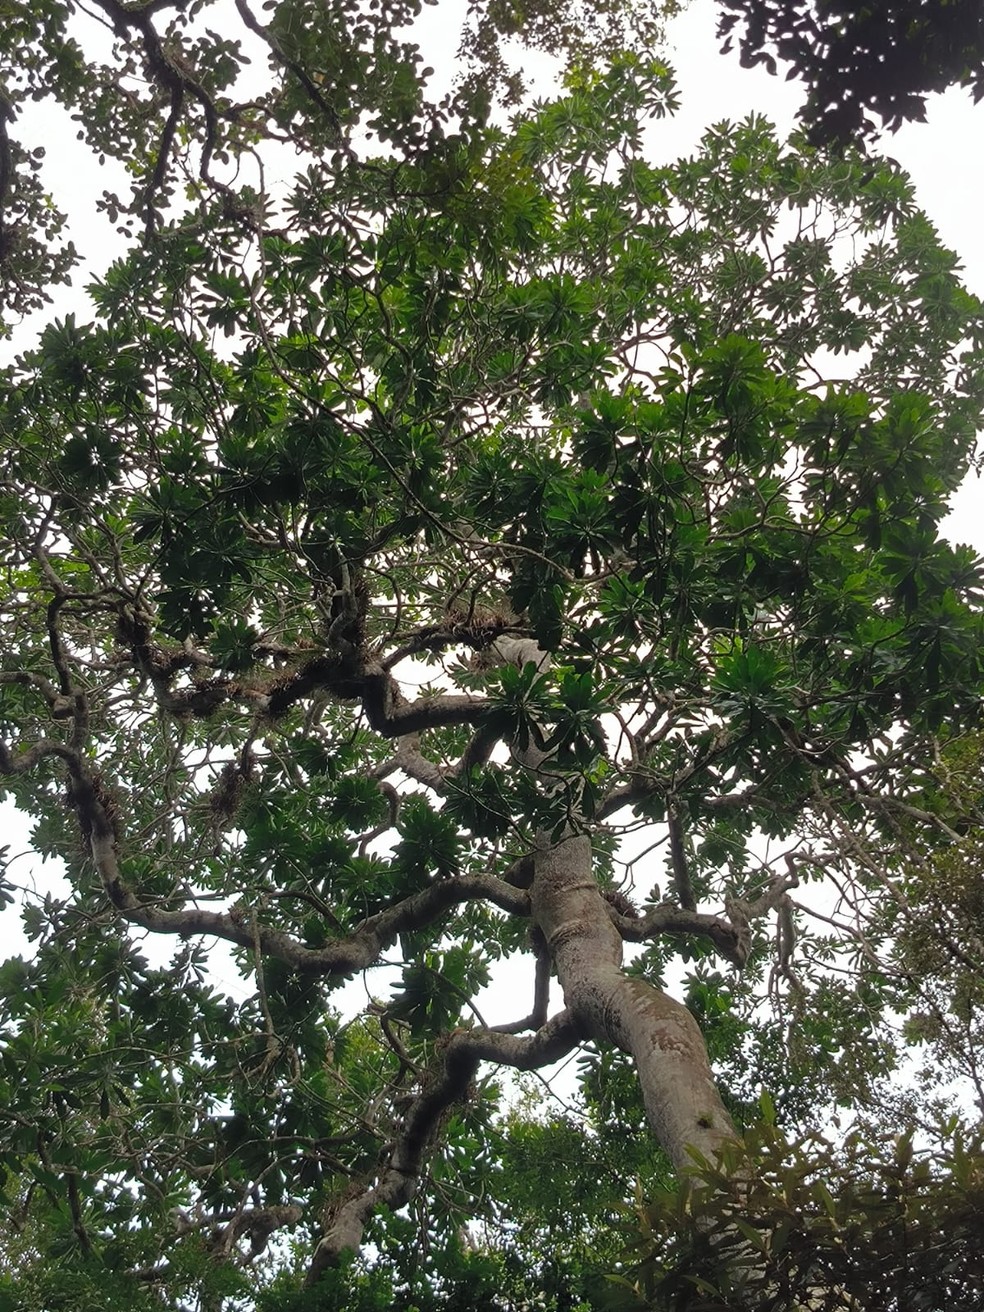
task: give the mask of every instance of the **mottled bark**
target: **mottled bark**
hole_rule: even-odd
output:
[[[535,855],[532,895],[533,917],[549,948],[568,1009],[583,1032],[602,1044],[614,1044],[634,1058],[648,1119],[663,1148],[677,1167],[690,1161],[689,1146],[711,1158],[736,1133],[715,1085],[702,1036],[694,1018],[684,1006],[644,980],[625,976],[622,961],[622,939],[610,918],[593,873],[590,839],[582,834],[544,848]]]
[[[570,831],[558,841],[545,832],[538,836],[531,890],[531,914],[548,947],[568,1010],[583,1033],[601,1044],[613,1044],[633,1057],[649,1122],[664,1149],[677,1167],[691,1162],[690,1147],[712,1160],[725,1142],[737,1135],[715,1084],[701,1031],[688,1009],[660,989],[623,972],[623,939],[610,914],[594,873],[590,837]],[[495,644],[503,658],[521,665],[531,662],[545,670],[551,658],[532,640],[506,638]],[[547,791],[555,786],[546,755],[532,746],[516,757],[523,765],[541,774]]]

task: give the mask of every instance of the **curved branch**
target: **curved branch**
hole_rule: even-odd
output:
[[[629,806],[646,801],[657,796],[661,797],[665,795],[665,787],[644,776],[635,774],[628,783],[612,788],[595,812],[598,822],[607,819],[623,807]]]
[[[518,1034],[528,1030],[537,1030],[546,1023],[549,1003],[549,990],[552,964],[548,950],[541,934],[534,930],[532,934],[535,957],[534,999],[531,1013],[526,1017],[516,1021],[492,1026],[493,1031],[503,1034]]]
[[[534,1035],[524,1038],[484,1029],[460,1030],[450,1036],[434,1068],[426,1077],[407,1114],[388,1161],[373,1185],[360,1185],[337,1203],[328,1227],[315,1252],[306,1282],[314,1286],[324,1271],[336,1265],[344,1253],[360,1249],[366,1224],[374,1210],[383,1205],[395,1210],[405,1205],[415,1194],[428,1157],[451,1106],[465,1098],[482,1060],[530,1071],[564,1058],[580,1040],[581,1034],[571,1014],[565,1010],[547,1021]]]
[[[47,739],[42,739],[28,748],[18,748],[16,755],[5,742],[0,741],[0,775],[16,775],[28,772],[37,766],[41,760],[53,756],[59,757],[71,765],[77,758],[74,751],[63,743]]]
[[[24,670],[0,671],[0,685],[17,685],[34,687],[41,693],[53,718],[58,719],[70,719],[74,712],[74,698],[60,692],[48,678],[41,674]]]
[[[480,725],[466,746],[459,760],[449,773],[456,778],[468,774],[471,769],[488,762],[496,745],[502,738],[501,732],[490,725]]]
[[[381,776],[397,770],[401,771],[409,778],[442,795],[446,790],[446,769],[422,753],[419,746],[419,735],[413,734],[400,739],[394,754],[377,772]]]
[[[681,935],[698,935],[709,939],[723,956],[739,969],[746,964],[751,945],[749,927],[751,920],[761,918],[783,903],[789,889],[798,886],[797,859],[787,856],[788,874],[775,876],[761,895],[753,900],[731,898],[726,900],[726,917],[703,913],[669,904],[660,905],[639,918],[622,915],[611,905],[608,913],[625,941],[641,942],[660,934]]]
[[[501,877],[504,882],[514,887],[529,890],[532,885],[534,874],[534,857],[532,853],[526,853],[514,859],[502,873]]]
[[[289,71],[298,79],[308,96],[327,118],[332,132],[338,138],[341,134],[341,124],[334,106],[325,99],[317,85],[312,79],[302,65],[288,56],[274,33],[257,19],[244,0],[235,0],[236,7],[245,25],[266,44],[272,55]]]
[[[250,1252],[245,1260],[250,1262],[264,1251],[271,1236],[280,1228],[296,1226],[303,1216],[301,1207],[294,1204],[260,1207],[245,1207],[237,1211],[227,1223],[213,1231],[208,1246],[214,1255],[229,1259],[241,1238],[248,1237],[250,1241]]]
[[[353,641],[342,651],[307,653],[307,659],[262,692],[232,680],[215,678],[201,685],[175,691],[170,686],[176,672],[189,666],[208,666],[208,658],[187,648],[167,650],[154,644],[149,615],[133,607],[119,607],[119,625],[137,666],[150,681],[160,705],[171,714],[205,717],[230,698],[243,698],[257,710],[277,720],[303,699],[319,694],[344,702],[361,702],[366,719],[375,731],[388,738],[409,737],[429,729],[471,724],[481,726],[489,707],[487,699],[466,694],[443,694],[407,700],[393,674],[378,660],[371,660]],[[476,738],[483,734],[480,726]]]
[[[419,734],[409,734],[401,738],[392,757],[373,772],[379,780],[398,769],[415,781],[442,795],[447,793],[449,783],[467,775],[472,769],[489,761],[496,744],[501,741],[502,733],[490,723],[479,725],[458,761],[452,765],[441,765],[420,751]]]
[[[401,796],[396,788],[382,777],[377,777],[377,786],[380,792],[386,800],[388,813],[387,818],[360,836],[358,850],[360,856],[365,856],[371,843],[397,825],[399,819],[402,802]]]
[[[385,737],[393,738],[422,732],[429,729],[477,723],[488,709],[488,700],[464,694],[444,694],[407,701],[393,675],[378,661],[363,661],[349,656],[319,655],[312,659],[270,691],[263,709],[277,719],[299,700],[317,691],[339,699],[361,701],[370,727]]]
[[[746,963],[749,948],[747,926],[742,919],[733,919],[696,911],[666,903],[639,917],[625,916],[609,905],[609,914],[624,941],[643,942],[660,935],[696,935],[709,939],[720,953],[737,967],[742,967]]]
[[[142,899],[123,880],[117,852],[117,831],[112,802],[96,775],[86,767],[80,755],[66,744],[44,739],[15,755],[7,744],[0,739],[0,775],[23,775],[47,757],[57,756],[65,762],[70,779],[69,800],[77,814],[82,832],[89,842],[93,861],[111,903],[127,920],[152,932],[215,937],[277,958],[299,972],[325,976],[348,976],[372,965],[401,934],[425,927],[462,902],[484,899],[511,915],[530,916],[530,893],[492,875],[472,874],[442,880],[364,920],[346,937],[319,949],[309,949],[284,932],[258,925],[253,916],[240,907],[222,913],[191,907],[168,909]]]
[[[365,714],[372,729],[386,737],[395,737],[422,732],[428,729],[474,724],[483,717],[488,707],[488,700],[464,694],[444,694],[431,697],[419,697],[410,703],[405,700],[394,677],[377,662],[363,669],[361,677],[361,693]]]
[[[308,948],[284,932],[255,924],[244,911],[214,912],[192,907],[171,911],[140,900],[123,882],[116,857],[112,831],[97,834],[94,828],[91,837],[93,856],[112,904],[126,919],[150,931],[160,933],[210,936],[273,956],[299,972],[323,977],[348,976],[371,966],[400,935],[430,925],[443,914],[465,901],[485,899],[512,915],[529,916],[529,895],[490,875],[467,875],[441,881],[366,919],[347,936],[319,949]]]

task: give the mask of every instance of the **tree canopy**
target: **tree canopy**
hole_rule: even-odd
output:
[[[271,46],[284,83],[262,103],[300,159],[294,180],[259,189],[268,162],[242,110],[199,93],[167,46],[171,99],[133,108],[135,193],[113,213],[134,242],[90,287],[93,311],[52,322],[2,375],[0,774],[34,845],[64,865],[70,891],[23,905],[33,952],[1,966],[3,1195],[15,1238],[0,1285],[8,1306],[253,1308],[521,1306],[539,1282],[558,1308],[655,1294],[653,1211],[674,1168],[723,1180],[694,1237],[683,1198],[678,1243],[707,1245],[736,1187],[796,1255],[799,1211],[818,1202],[879,1252],[884,1173],[842,1211],[807,1156],[787,1179],[772,1120],[794,1135],[838,1107],[858,1119],[859,1144],[933,1120],[930,1078],[917,1097],[885,1093],[909,1041],[979,1088],[982,561],[939,533],[948,497],[969,469],[984,403],[982,312],[894,164],[816,151],[756,117],[707,131],[699,152],[657,168],[646,137],[676,104],[669,70],[631,52],[500,126],[465,120],[430,136],[418,84],[399,112],[379,91],[401,59],[371,38],[351,80],[372,88],[389,150],[356,147],[325,109],[308,53]],[[946,1127],[951,1238],[969,1237],[933,1294],[956,1308],[978,1248],[961,1199],[979,1196],[960,1125]],[[578,1115],[530,1115],[506,1103],[502,1071],[531,1072],[580,1054]],[[638,1183],[640,1276],[627,1275],[612,1223]],[[115,14],[122,47],[140,42],[152,70],[158,5]],[[261,158],[252,181],[214,181],[210,164]],[[815,1267],[757,1265],[760,1294]],[[742,1163],[744,1127],[759,1127],[764,1176]],[[23,235],[6,267],[28,299]],[[855,1278],[846,1260],[822,1277],[831,1296]],[[332,991],[365,973],[365,1006]]]
[[[774,74],[779,60],[787,69],[787,76],[802,79],[809,93],[801,115],[814,142],[838,143],[874,137],[880,129],[896,130],[904,121],[924,120],[927,97],[955,85],[970,87],[975,103],[984,97],[984,15],[975,0],[881,0],[863,5],[828,0],[718,0],[722,13],[719,29],[728,50],[737,29],[742,60],[746,65],[763,64]]]
[[[527,0],[521,5],[479,0],[447,17],[449,35],[434,59],[454,58],[454,76],[426,65],[413,25],[435,0],[282,0],[256,7],[248,0],[99,0],[83,6],[73,0],[7,0],[0,51],[0,313],[4,321],[44,304],[50,284],[65,281],[80,255],[68,230],[66,213],[53,204],[45,141],[25,141],[23,128],[33,101],[58,106],[91,157],[120,164],[97,205],[124,239],[158,230],[170,205],[182,206],[182,195],[221,207],[230,222],[249,222],[265,201],[261,151],[273,144],[331,165],[351,156],[354,141],[375,140],[390,152],[412,158],[435,153],[483,128],[494,106],[514,105],[523,94],[522,66],[505,51],[510,41],[526,54],[544,53],[564,61],[605,59],[625,46],[649,51],[660,37],[664,16],[677,10],[675,0],[654,6],[649,0]]]
[[[454,75],[426,64],[418,30],[422,12],[438,0],[272,0],[259,8],[246,0],[92,0],[7,0],[0,52],[0,324],[45,304],[51,284],[67,281],[79,255],[66,214],[52,199],[52,172],[44,164],[47,138],[27,140],[22,129],[32,101],[59,106],[91,157],[118,163],[123,178],[109,180],[98,207],[126,240],[156,231],[182,196],[222,207],[229,222],[251,222],[265,201],[262,156],[271,143],[339,165],[365,137],[409,158],[435,153],[482,130],[495,107],[515,106],[523,96],[523,59],[543,53],[574,69],[602,65],[620,50],[650,58],[679,0],[522,0],[477,0],[447,16],[448,29],[457,40]],[[925,97],[954,83],[970,86],[977,100],[984,89],[984,23],[976,0],[814,6],[802,0],[720,0],[719,31],[728,49],[737,33],[743,64],[763,63],[774,73],[777,59],[808,88],[802,116],[814,142],[849,144],[874,135],[877,119],[890,127],[924,115]],[[434,61],[448,59],[447,38]]]

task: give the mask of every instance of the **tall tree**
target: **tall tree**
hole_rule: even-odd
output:
[[[947,497],[967,470],[982,405],[981,312],[896,169],[781,145],[762,119],[712,128],[695,157],[659,170],[645,161],[644,126],[674,104],[667,69],[626,56],[501,131],[474,128],[427,154],[313,156],[283,196],[193,192],[189,215],[154,214],[142,243],[94,284],[95,322],[55,322],[4,376],[0,415],[7,471],[0,497],[8,578],[0,675],[0,769],[9,796],[34,819],[37,850],[64,860],[73,891],[24,910],[35,955],[3,966],[4,1163],[37,1306],[222,1304],[262,1285],[264,1262],[297,1265],[314,1302],[364,1240],[404,1236],[408,1205],[432,1232],[456,1236],[487,1189],[499,1067],[532,1071],[593,1044],[599,1089],[632,1070],[646,1123],[675,1165],[732,1150],[737,1128],[713,1076],[703,1035],[740,1066],[742,1001],[777,997],[795,1021],[771,1054],[835,1102],[852,1102],[894,1058],[878,1014],[896,996],[875,968],[843,977],[844,945],[874,915],[864,963],[889,950],[901,907],[894,857],[960,841],[953,820],[929,805],[943,752],[978,715],[981,685],[981,562],[937,534]],[[486,1024],[475,1001],[494,968],[529,958],[529,997],[508,1022]],[[385,964],[394,968],[356,1020],[331,1005],[332,987]],[[211,975],[213,943],[227,945],[248,995],[235,1002]],[[678,955],[693,964],[686,1007],[662,983]],[[799,886],[827,918],[827,932],[800,924]],[[851,915],[812,897],[829,877]]]

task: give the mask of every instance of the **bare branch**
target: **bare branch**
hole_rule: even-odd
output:
[[[541,933],[534,929],[531,933],[535,955],[534,999],[531,1014],[520,1020],[490,1027],[497,1032],[504,1034],[517,1034],[525,1031],[538,1029],[546,1023],[549,1000],[549,988],[552,969],[552,963],[548,949]]]
[[[723,956],[739,969],[746,963],[749,947],[747,925],[740,917],[734,918],[730,906],[728,918],[664,903],[638,918],[625,916],[609,906],[609,914],[624,940],[631,942],[643,942],[660,935],[695,935],[709,939]]]

